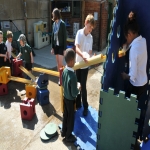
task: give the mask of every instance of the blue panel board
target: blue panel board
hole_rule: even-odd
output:
[[[83,111],[83,107],[76,111],[75,116],[74,130],[73,133],[77,138],[77,141],[74,143],[75,145],[80,147],[80,150],[96,150],[97,135],[98,119],[98,112],[96,110],[89,106],[88,109],[89,111],[87,116],[85,117],[82,115]],[[58,126],[61,128],[62,128],[62,125]]]
[[[113,15],[113,19],[110,26],[112,30],[111,31],[108,38],[109,44],[108,42],[107,51],[107,59],[105,64],[104,65],[104,71],[102,83],[102,88],[107,92],[110,87],[115,89],[115,93],[118,94],[120,90],[126,91],[125,90],[125,84],[121,76],[121,72],[125,71],[125,65],[126,57],[118,58],[118,53],[119,49],[125,42],[125,40],[123,30],[124,25],[127,20],[128,15],[130,11],[134,11],[137,15],[137,19],[140,29],[139,33],[145,38],[146,38],[147,44],[148,59],[147,66],[147,73],[149,81],[150,79],[150,29],[150,15],[149,11],[150,7],[150,0],[117,0],[117,4],[114,8]],[[150,85],[148,85],[147,89],[141,98],[142,101],[145,101],[149,99],[148,94],[149,96]],[[143,137],[149,136],[147,135],[150,134],[150,130],[146,125],[143,131]],[[150,119],[150,114],[147,113],[147,120]],[[118,30],[120,25],[120,32],[118,32]],[[149,104],[147,110],[150,110]],[[147,125],[147,123],[145,120],[145,124]],[[142,108],[145,107],[144,105]]]
[[[141,146],[141,150],[150,150],[150,140],[149,141],[145,142],[144,142],[139,146]],[[149,134],[149,139],[150,139],[150,135]]]

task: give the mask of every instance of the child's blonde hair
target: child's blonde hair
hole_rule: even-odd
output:
[[[91,14],[90,14],[86,17],[85,22],[90,23],[93,27],[94,28],[95,27],[95,23],[94,16]]]
[[[3,33],[4,32],[0,31],[0,34],[3,35]]]
[[[13,33],[12,32],[8,30],[7,33],[7,38],[13,38]]]

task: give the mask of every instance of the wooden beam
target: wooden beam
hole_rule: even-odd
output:
[[[39,72],[47,74],[54,76],[59,77],[59,72],[46,69],[38,68],[39,67],[35,67],[31,69],[34,71]]]
[[[82,1],[82,29],[84,27],[85,17],[85,1]]]

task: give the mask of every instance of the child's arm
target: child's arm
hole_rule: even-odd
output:
[[[72,97],[76,97],[78,95],[79,91],[79,89],[77,87],[77,80],[76,75],[75,77],[71,79],[71,93]]]
[[[16,58],[19,59],[17,58],[21,58],[19,57],[23,54],[20,52],[17,56]]]
[[[10,62],[11,62],[10,59],[8,51],[5,53],[7,54],[7,58],[9,61]]]
[[[91,42],[89,49],[90,49],[89,52],[90,57],[92,57],[92,50],[93,40],[93,36]],[[95,55],[95,54],[94,53],[94,55]]]
[[[76,44],[76,52],[78,55],[82,57],[85,62],[88,62],[86,57],[84,57],[80,49],[80,45],[78,44]]]
[[[5,54],[0,54],[0,57],[7,57],[7,55]]]
[[[31,51],[30,55],[31,59],[31,63],[35,62],[33,60],[33,56]]]

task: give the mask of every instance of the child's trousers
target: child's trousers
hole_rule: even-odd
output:
[[[69,138],[70,134],[71,135],[74,128],[74,108],[75,100],[69,100],[65,98],[64,99],[64,109],[63,120],[62,131],[66,138]]]
[[[82,101],[84,109],[87,110],[88,109],[87,94],[86,84],[88,73],[88,68],[84,68],[86,69],[80,69],[76,70],[76,74],[78,82],[81,84],[81,90],[80,95],[79,93],[76,99],[76,107],[79,108],[81,107],[81,98],[82,96]]]

